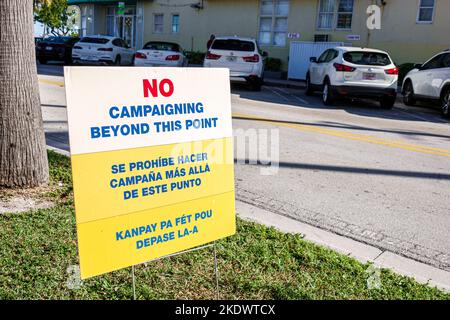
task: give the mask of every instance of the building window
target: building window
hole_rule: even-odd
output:
[[[354,0],[319,0],[319,7],[317,28],[320,29],[330,30],[334,28],[343,30],[347,30],[351,29],[352,25],[353,11],[354,4]]]
[[[107,10],[106,23],[107,21],[106,30],[106,34],[110,36],[114,36],[115,34],[115,8],[113,7],[108,7]]]
[[[180,18],[178,14],[173,14],[172,17],[172,33],[179,33],[179,28]]]
[[[162,14],[154,14],[154,24],[153,29],[154,33],[163,33],[164,28],[163,27],[163,20],[164,15]]]
[[[351,29],[352,25],[353,8],[354,0],[340,0],[337,15],[337,29]]]
[[[417,22],[422,23],[432,23],[433,21],[435,2],[435,0],[419,0],[419,8],[418,13]]]
[[[259,43],[263,45],[285,46],[288,27],[289,4],[289,0],[261,0],[259,32]]]

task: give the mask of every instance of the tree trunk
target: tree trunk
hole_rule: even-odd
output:
[[[48,165],[37,75],[35,53],[33,15],[33,0],[0,0],[0,186],[13,187],[34,187],[46,184],[49,178]]]

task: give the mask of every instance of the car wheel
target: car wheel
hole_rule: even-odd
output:
[[[448,88],[444,90],[441,101],[441,111],[444,117],[450,118],[450,88]]]
[[[306,78],[306,84],[305,93],[307,96],[311,96],[314,92],[314,91],[311,86],[310,79],[310,75],[308,74]]]
[[[117,55],[115,60],[114,63],[115,66],[120,66],[121,64],[121,59],[120,55]]]
[[[416,102],[414,96],[414,91],[413,86],[411,81],[409,81],[405,83],[405,87],[403,91],[403,103],[408,106],[412,106],[415,105]]]
[[[386,96],[381,98],[380,103],[381,108],[386,109],[392,109],[396,101],[396,97]]]
[[[42,58],[39,58],[38,60],[40,64],[47,64],[47,60]]]
[[[329,105],[333,104],[334,100],[334,96],[332,91],[332,87],[328,79],[326,79],[323,86],[322,99],[322,100],[325,105]]]

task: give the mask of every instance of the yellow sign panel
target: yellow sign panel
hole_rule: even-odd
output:
[[[65,67],[65,74],[69,129],[81,275],[83,279],[144,262],[188,249],[234,234],[236,228],[235,224],[233,154],[228,70],[219,69],[147,68],[103,68]],[[214,84],[210,84],[211,77],[215,79]],[[100,86],[97,79],[102,79]]]

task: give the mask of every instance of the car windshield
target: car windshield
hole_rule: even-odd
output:
[[[255,45],[253,42],[249,41],[245,41],[234,39],[218,39],[213,42],[211,49],[221,50],[240,51],[242,51],[251,52],[255,50]]]
[[[386,66],[392,63],[388,55],[384,53],[377,52],[361,51],[353,51],[344,53],[343,57],[345,61],[355,64],[361,65],[384,66]]]
[[[80,42],[85,43],[103,44],[105,44],[109,42],[109,39],[105,38],[99,38],[89,37],[85,37],[81,39]]]
[[[173,43],[159,42],[149,42],[144,45],[143,49],[151,50],[166,51],[173,51],[177,52],[179,51],[179,47],[178,45]]]

